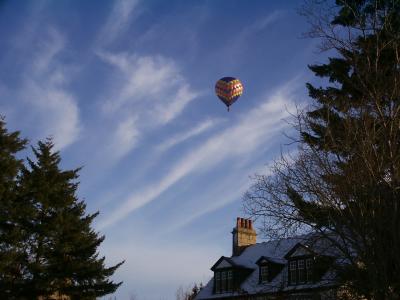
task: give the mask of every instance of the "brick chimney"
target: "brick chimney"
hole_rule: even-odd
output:
[[[238,217],[236,223],[236,227],[232,230],[233,238],[232,256],[236,256],[240,255],[243,250],[248,246],[256,243],[256,237],[257,235],[252,225],[252,220]]]

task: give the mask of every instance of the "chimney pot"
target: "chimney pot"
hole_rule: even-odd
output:
[[[233,236],[233,242],[232,255],[235,256],[240,255],[243,250],[247,247],[251,245],[256,244],[256,238],[257,234],[253,228],[252,220],[239,217],[237,217],[236,222],[236,228],[234,228],[232,232]]]

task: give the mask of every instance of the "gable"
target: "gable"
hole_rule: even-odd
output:
[[[235,264],[230,258],[222,256],[211,268],[212,271],[215,271],[217,269],[227,268],[231,268],[231,267],[235,266]]]
[[[285,256],[286,259],[298,257],[313,255],[314,253],[313,251],[308,248],[308,247],[303,245],[300,243],[299,243],[295,245]]]
[[[284,265],[286,262],[282,259],[277,258],[273,258],[262,256],[254,263],[258,265],[258,266],[262,265],[271,264],[276,265],[276,264],[280,265]]]
[[[256,263],[260,265],[262,264],[266,264],[270,261],[266,259],[262,257],[262,258],[257,261]]]
[[[227,260],[223,259],[225,260],[222,260],[219,264],[214,267],[214,269],[217,269],[228,268],[232,267],[232,263],[231,265]]]
[[[311,254],[311,251],[310,251],[304,247],[298,247],[291,255],[290,257],[295,257],[309,255]]]

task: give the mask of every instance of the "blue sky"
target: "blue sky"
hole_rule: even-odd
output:
[[[268,172],[268,167],[281,151],[286,151],[288,141],[282,133],[291,131],[286,121],[297,105],[303,106],[308,100],[304,83],[313,79],[306,65],[322,61],[321,55],[316,52],[316,41],[300,38],[309,26],[297,12],[302,1],[146,1],[142,0],[94,1],[0,1],[0,113],[6,116],[9,130],[19,130],[34,143],[51,135],[62,155],[64,169],[82,166],[79,196],[87,202],[89,212],[100,210],[100,215],[93,226],[107,237],[100,250],[110,264],[126,260],[113,279],[125,282],[115,295],[119,299],[128,299],[132,294],[138,299],[174,299],[177,288],[199,282],[206,283],[212,274],[209,269],[220,256],[231,254],[231,230],[237,216],[243,216],[241,197],[251,183],[250,175]],[[232,107],[230,113],[214,94],[214,82],[224,76],[238,77],[244,85],[244,94]]]

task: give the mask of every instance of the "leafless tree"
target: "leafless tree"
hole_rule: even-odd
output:
[[[294,124],[300,136],[294,138],[298,144],[298,151],[293,155],[283,155],[275,164],[270,175],[256,175],[252,186],[244,196],[244,207],[251,216],[261,219],[264,233],[269,237],[274,238],[309,232],[317,233],[325,239],[329,240],[339,259],[335,266],[338,276],[337,280],[356,298],[379,299],[399,299],[400,295],[400,92],[400,0],[342,0],[334,4],[330,1],[307,1],[302,13],[308,18],[312,28],[307,36],[320,38],[322,42],[320,49],[332,51],[333,55],[326,64],[309,67],[318,76],[329,80],[325,85],[317,88],[308,83],[309,93],[314,102],[304,110],[297,113]]]
[[[202,287],[202,283],[199,284],[201,285],[197,285],[196,283],[192,285],[190,285],[185,288],[182,286],[179,287],[176,292],[176,300],[193,300],[195,297],[199,292]]]

